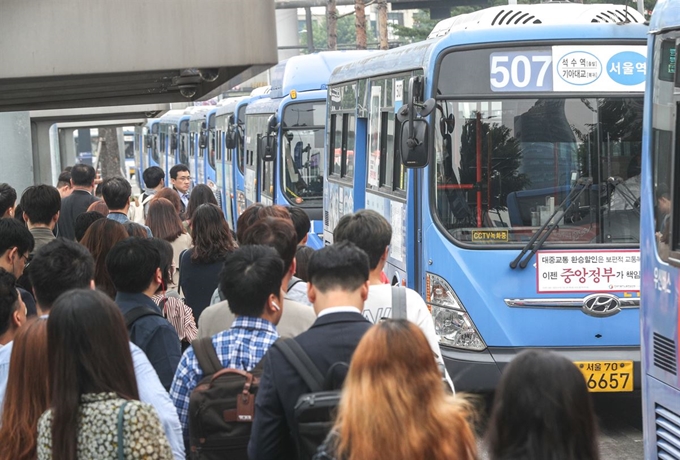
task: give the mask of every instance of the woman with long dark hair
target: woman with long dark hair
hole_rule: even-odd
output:
[[[220,208],[213,204],[205,204],[197,207],[192,220],[192,242],[193,246],[182,254],[180,262],[180,288],[188,305],[192,308],[197,323],[201,313],[210,303],[211,296],[217,287],[220,273],[226,256],[236,248],[230,229]]]
[[[151,405],[140,402],[129,345],[129,338],[122,314],[113,301],[100,292],[89,290],[71,290],[59,297],[53,306],[47,324],[49,374],[51,385],[51,407],[40,419],[38,426],[38,458],[64,460],[87,459],[118,459],[121,454],[127,459],[171,459],[172,454],[157,414]]]
[[[448,395],[442,382],[442,377],[430,347],[423,333],[416,325],[405,320],[387,320],[373,326],[364,336],[355,350],[345,382],[334,428],[313,459],[318,460],[334,459],[351,460],[382,459],[399,460],[425,459],[448,460],[472,460],[476,458],[476,440],[467,418],[471,414],[468,402],[461,398]]]
[[[582,374],[571,360],[552,352],[529,350],[521,353],[513,359],[504,372],[496,392],[491,416],[486,439],[491,460],[598,460],[597,429],[591,398]]]
[[[213,204],[219,206],[214,193],[206,184],[197,184],[192,190],[186,210],[185,217],[186,221],[190,223],[196,210],[203,204]]]
[[[0,460],[32,460],[36,458],[37,435],[38,419],[49,407],[48,353],[46,319],[38,317],[20,328],[13,342],[9,372],[0,426]]]
[[[80,243],[87,248],[92,255],[95,261],[95,272],[94,276],[95,286],[103,292],[107,294],[111,299],[115,299],[116,290],[106,267],[106,257],[111,249],[116,243],[129,237],[124,225],[110,219],[101,219],[94,222],[87,230]]]
[[[191,246],[191,236],[186,232],[178,215],[172,203],[169,200],[162,198],[152,200],[149,205],[147,213],[146,224],[151,230],[154,237],[167,241],[172,246],[173,252],[173,261],[175,268],[179,267],[179,257],[182,252]],[[179,280],[179,272],[176,270],[171,280],[171,285],[167,286],[168,289],[176,287]]]

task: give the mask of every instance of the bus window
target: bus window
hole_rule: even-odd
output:
[[[330,175],[337,176],[341,176],[343,147],[343,118],[342,114],[333,114],[331,117],[331,148],[329,149],[331,157],[329,160],[329,169]]]
[[[639,224],[640,170],[642,123],[642,98],[604,97],[600,98],[571,98],[443,101],[434,126],[439,126],[443,115],[453,114],[457,124],[451,134],[435,130],[436,172],[436,206],[440,222],[457,241],[470,242],[473,229],[509,228],[510,241],[522,241],[531,235],[565,199],[580,177],[591,177],[594,183],[567,211],[560,223],[560,231],[550,234],[549,243],[639,243]]]
[[[343,150],[343,177],[350,179],[354,177],[354,165],[355,137],[355,131],[356,127],[354,115],[346,114],[343,117],[344,124],[345,138]]]
[[[303,205],[313,200],[311,204],[318,205],[323,196],[324,143],[326,111],[325,100],[316,102],[308,102],[292,103],[285,107],[283,114],[283,160],[281,170],[283,180],[285,195],[292,204]],[[338,117],[334,134],[342,126],[342,119]],[[341,153],[336,172],[341,173]],[[342,132],[339,133],[340,149],[342,153]]]

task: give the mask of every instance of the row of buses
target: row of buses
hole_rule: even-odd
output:
[[[334,227],[341,216],[367,207],[385,216],[394,228],[385,272],[393,284],[407,285],[420,293],[430,308],[447,366],[458,390],[494,389],[504,367],[523,348],[544,348],[563,354],[576,363],[592,392],[633,392],[652,379],[676,399],[664,402],[676,441],[680,438],[680,401],[677,396],[678,271],[671,266],[680,263],[680,220],[668,208],[680,202],[673,163],[676,140],[675,54],[679,21],[651,20],[656,32],[647,48],[648,27],[642,14],[622,5],[553,3],[493,7],[440,22],[426,41],[383,52],[329,52],[291,58],[272,69],[271,87],[245,97],[227,99],[212,107],[198,107],[150,121],[140,139],[138,166],[188,164],[195,183],[208,183],[215,192],[232,227],[245,207],[256,202],[302,207],[313,221],[311,245],[332,244]],[[644,323],[642,357],[640,351],[640,282],[646,299],[654,299],[654,318]],[[669,361],[659,371],[649,360]],[[644,101],[646,82],[655,99]],[[658,447],[646,442],[648,459]],[[658,458],[680,458],[680,441],[673,455]],[[643,118],[643,109],[659,118]],[[641,240],[646,252],[641,267]],[[654,417],[654,403],[645,410]],[[647,437],[655,438],[653,422]]]

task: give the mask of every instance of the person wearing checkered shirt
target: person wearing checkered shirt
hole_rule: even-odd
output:
[[[276,327],[282,314],[283,297],[280,289],[284,271],[284,264],[277,251],[270,247],[259,245],[243,246],[228,256],[220,276],[220,285],[229,303],[229,308],[237,317],[230,328],[212,336],[212,343],[223,367],[245,370],[249,372],[256,367],[267,351],[278,338]],[[192,346],[190,346],[181,358],[170,389],[170,396],[177,410],[187,447],[189,439],[189,419],[188,415],[190,395],[204,375]]]

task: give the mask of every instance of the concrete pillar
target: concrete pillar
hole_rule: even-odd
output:
[[[31,140],[29,144],[32,148],[33,166],[33,179],[36,184],[45,184],[56,185],[58,177],[62,169],[61,164],[58,129],[56,125],[53,121],[34,121],[30,122],[31,130]]]
[[[25,188],[34,184],[33,159],[31,148],[31,133],[30,120],[28,112],[7,112],[0,114],[0,165],[0,183],[8,183],[16,189],[19,196]]]
[[[300,47],[298,29],[297,9],[276,9],[276,19],[277,41],[279,47]],[[281,61],[300,54],[299,49],[280,49],[278,53],[278,59]]]
[[[65,167],[68,166],[73,166],[76,162],[76,154],[74,132],[74,128],[59,128],[59,148],[61,164]]]

